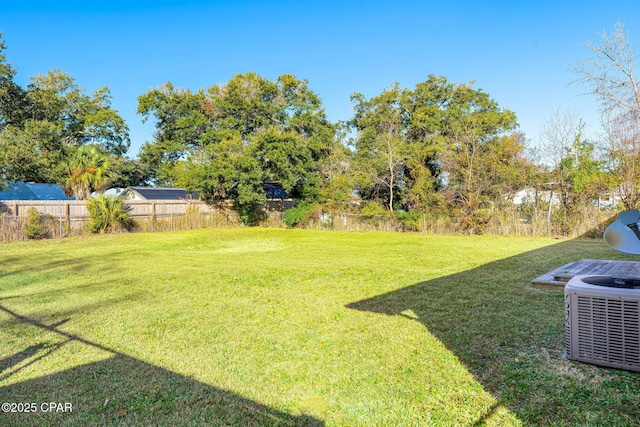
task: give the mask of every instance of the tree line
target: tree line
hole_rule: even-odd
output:
[[[355,110],[350,120],[333,124],[327,117],[318,94],[311,90],[308,81],[287,73],[271,80],[252,72],[234,75],[228,82],[196,90],[177,88],[169,82],[138,97],[138,112],[144,120],[152,120],[156,129],[151,140],[143,144],[136,160],[124,157],[130,145],[127,124],[111,106],[111,96],[106,86],[89,95],[79,88],[73,78],[58,70],[33,77],[24,88],[14,81],[16,72],[5,56],[5,42],[0,40],[0,180],[59,183],[79,199],[86,199],[92,191],[114,186],[141,185],[179,186],[198,194],[205,201],[232,199],[247,224],[256,220],[257,208],[266,198],[264,183],[278,182],[290,196],[301,201],[301,206],[335,212],[359,212],[377,214],[456,219],[467,232],[483,232],[493,215],[513,207],[512,200],[517,191],[527,188],[558,195],[559,205],[552,213],[567,233],[593,201],[607,192],[617,191],[625,208],[638,205],[640,178],[639,124],[640,94],[633,70],[633,52],[624,28],[619,24],[612,35],[602,34],[602,44],[588,44],[593,59],[574,64],[577,83],[586,85],[601,103],[606,134],[600,141],[587,140],[583,135],[584,123],[571,114],[558,111],[547,120],[538,149],[531,151],[518,127],[516,113],[504,108],[481,89],[448,81],[446,77],[433,75],[409,89],[393,84],[371,99],[357,92],[350,97]],[[551,196],[522,205],[520,209],[544,209]]]

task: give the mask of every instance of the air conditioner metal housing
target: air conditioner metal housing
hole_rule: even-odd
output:
[[[587,282],[602,282],[602,277],[580,275],[572,278],[565,287],[565,314],[566,330],[565,341],[567,358],[588,363],[634,371],[640,371],[640,289],[617,288],[592,284]]]

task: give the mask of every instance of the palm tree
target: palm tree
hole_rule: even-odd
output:
[[[87,225],[87,229],[95,233],[104,233],[110,231],[116,231],[118,226],[123,227],[128,229],[132,224],[130,216],[122,198],[118,196],[108,196],[100,195],[97,197],[88,198],[87,207],[91,219]]]
[[[87,145],[78,147],[70,160],[69,171],[70,174],[65,183],[65,192],[69,195],[75,195],[77,200],[84,200],[88,198],[92,191],[104,191],[108,183],[110,162],[109,156],[96,145]]]

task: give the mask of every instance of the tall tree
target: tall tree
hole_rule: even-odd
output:
[[[602,117],[606,134],[607,143],[606,145],[608,169],[611,179],[610,186],[620,197],[622,202],[626,209],[636,208],[640,203],[640,120],[634,119],[635,113],[631,112],[627,114],[613,114],[608,111],[603,113]]]
[[[603,108],[609,110],[618,110],[622,113],[633,112],[640,113],[640,86],[634,71],[635,47],[630,44],[628,33],[622,23],[616,23],[613,34],[601,33],[602,40],[600,44],[589,42],[585,44],[594,56],[584,61],[573,64],[572,71],[580,76],[574,82],[583,84],[590,88],[591,92],[599,97]]]
[[[126,123],[111,106],[111,98],[108,88],[101,88],[89,95],[79,88],[73,78],[57,70],[31,77],[31,81],[24,89],[15,83],[14,78],[16,71],[7,61],[4,53],[6,46],[0,35],[0,181],[28,181],[65,183],[67,178],[69,157],[77,147],[93,144],[120,158],[127,150],[130,143]]]
[[[635,47],[630,43],[628,34],[622,23],[616,23],[613,34],[601,33],[601,43],[587,42],[586,46],[592,56],[584,61],[574,64],[571,69],[579,76],[574,82],[585,85],[597,98],[600,103],[603,121],[609,140],[610,163],[614,168],[613,172],[617,178],[626,208],[635,208],[640,201],[640,84],[634,70],[635,60]]]
[[[327,119],[318,96],[308,88],[308,82],[285,73],[273,82],[254,73],[234,75],[227,83],[194,92],[174,88],[170,83],[140,96],[138,111],[147,119],[152,116],[156,121],[156,132],[153,139],[142,147],[140,158],[154,173],[156,181],[166,183],[180,183],[207,199],[231,197],[244,206],[254,205],[265,197],[262,188],[263,180],[279,181],[292,196],[302,198],[316,197],[318,184],[317,176],[321,160],[327,156],[336,129]],[[255,192],[255,197],[249,195],[250,190]]]
[[[353,94],[352,99],[355,103],[355,116],[351,123],[358,133],[355,145],[357,152],[356,158],[359,163],[360,168],[373,196],[385,198],[387,209],[393,211],[397,193],[402,191],[404,170],[411,155],[408,145],[403,100],[404,91],[396,84],[378,96],[368,100],[361,94]]]
[[[25,91],[19,85],[15,83],[14,78],[16,71],[11,64],[7,62],[6,56],[4,52],[6,49],[6,43],[2,38],[3,34],[0,31],[0,132],[9,126],[22,124],[28,112],[28,104],[26,98]]]
[[[595,160],[595,145],[584,140],[583,133],[585,123],[573,113],[557,111],[547,118],[541,134],[541,148],[545,155],[543,160],[549,169],[549,178],[551,186],[559,196],[560,202],[560,209],[567,211],[575,209],[576,201],[582,199],[586,194],[574,194],[575,189],[583,186],[575,186],[576,168],[582,168],[582,170],[591,170]],[[585,191],[582,187],[580,191]]]
[[[42,141],[41,137],[47,137],[30,126],[26,129],[21,129],[16,126],[9,126],[5,129],[0,131],[0,181],[14,181],[25,180],[37,182],[56,182],[57,175],[56,164],[51,162],[52,158],[43,155],[40,149]]]
[[[561,177],[561,182],[557,185],[560,202],[560,208],[556,213],[555,218],[562,234],[569,235],[582,221],[585,209],[603,193],[610,188],[610,176],[605,170],[605,162],[598,158],[595,148],[595,144],[583,139],[581,126],[570,149],[566,153],[556,170],[552,171],[552,176]]]
[[[492,202],[499,186],[512,174],[490,172],[487,159],[495,158],[496,153],[507,156],[509,167],[524,167],[522,138],[515,135],[506,137],[518,127],[514,113],[503,110],[487,94],[468,85],[453,84],[441,76],[429,76],[428,80],[419,84],[412,90],[399,88],[397,84],[368,100],[361,93],[351,96],[355,103],[355,113],[351,125],[357,133],[354,145],[361,172],[370,180],[363,181],[365,197],[383,196],[390,210],[396,201],[404,209],[423,209],[438,201],[437,191],[444,195],[464,217],[472,219]]]
[[[546,118],[541,131],[539,151],[541,155],[540,161],[552,169],[557,169],[567,153],[573,147],[576,137],[580,130],[582,122],[575,112],[558,109]]]
[[[491,166],[487,164],[485,157],[492,152],[491,147],[506,141],[501,136],[516,129],[517,125],[515,113],[503,109],[483,91],[474,89],[469,85],[457,85],[453,90],[446,108],[444,134],[447,142],[446,149],[442,156],[443,170],[447,172],[449,200],[453,201],[462,222],[470,232],[481,232],[489,218],[491,206],[495,203],[495,198],[491,197],[495,179],[482,180],[489,173]]]
[[[109,186],[123,188],[130,186],[142,186],[146,185],[149,179],[149,175],[147,170],[138,159],[133,159],[126,157],[110,154]]]
[[[95,144],[99,145],[109,152],[119,155],[123,154],[128,150],[130,143],[126,124],[116,111],[111,108],[111,96],[108,88],[104,87],[99,89],[90,96],[83,93],[73,78],[62,72],[55,70],[31,78],[31,82],[28,86],[27,96],[31,103],[30,120],[39,121],[49,123],[56,138],[56,142],[61,146],[79,146],[89,144]]]
[[[348,212],[356,208],[358,201],[354,193],[357,169],[354,166],[354,160],[353,151],[349,149],[346,142],[348,137],[348,128],[346,123],[341,123],[337,130],[335,138],[329,146],[328,154],[319,163],[319,202],[323,204],[324,208],[333,212]]]
[[[109,181],[109,155],[96,145],[85,145],[75,149],[70,159],[69,170],[69,175],[66,180],[65,185],[65,190],[68,195],[73,195],[79,200],[86,200],[90,195],[92,191],[104,191]]]
[[[207,144],[203,136],[211,125],[203,109],[205,102],[205,96],[203,91],[193,92],[176,88],[169,82],[160,87],[152,90],[138,97],[138,113],[143,115],[143,122],[154,116],[156,129],[153,140],[145,143],[141,148],[139,157],[142,163],[149,171],[152,179],[161,184],[170,184],[172,180],[172,169],[179,160],[187,157]]]

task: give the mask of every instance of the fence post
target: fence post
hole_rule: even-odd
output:
[[[152,210],[151,217],[151,231],[155,231],[155,227],[156,211],[156,206],[155,202],[152,202],[151,205]]]
[[[67,203],[65,208],[66,220],[67,226],[70,231],[71,229],[71,222],[70,207],[70,203]]]
[[[553,193],[553,189],[551,189],[550,192],[549,203],[547,215],[547,224],[548,234],[551,234],[551,217],[552,205]]]

